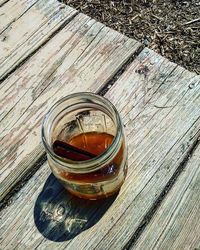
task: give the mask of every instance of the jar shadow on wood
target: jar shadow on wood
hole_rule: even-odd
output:
[[[104,201],[100,200],[93,201],[81,199],[67,192],[65,188],[59,183],[55,177],[51,174],[46,181],[43,188],[36,201],[34,208],[34,221],[37,228],[42,235],[49,240],[57,242],[61,242],[66,241],[72,239],[79,234],[85,230],[95,225],[103,216],[110,207],[115,200],[117,196],[117,194],[106,199]]]

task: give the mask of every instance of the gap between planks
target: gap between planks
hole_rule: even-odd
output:
[[[10,0],[0,0],[0,7],[1,7]]]
[[[96,92],[98,94],[102,96],[104,96],[109,90],[116,82],[120,77],[128,68],[135,59],[142,51],[144,48],[144,47],[141,43],[141,47],[138,48],[135,52],[122,66],[116,73],[105,85],[106,86],[104,86]]]
[[[14,185],[10,192],[0,201],[0,212],[6,207],[10,204],[12,203],[12,199],[23,187],[40,168],[40,167],[44,165],[44,164],[47,160],[47,157],[45,152],[34,164],[28,173],[17,182],[16,185]]]

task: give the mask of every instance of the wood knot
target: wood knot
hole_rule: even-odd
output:
[[[147,65],[142,65],[144,64],[140,65],[138,69],[135,70],[135,72],[142,75],[142,74],[146,77],[149,71],[150,71]]]

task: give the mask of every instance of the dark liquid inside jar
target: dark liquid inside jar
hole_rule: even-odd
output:
[[[121,148],[116,156],[110,163],[95,171],[88,173],[72,173],[65,171],[59,171],[59,175],[62,181],[63,180],[75,182],[80,184],[95,183],[107,181],[114,178],[118,175],[123,156],[123,148]],[[73,146],[78,149],[80,149],[89,153],[95,157],[100,155],[104,153],[109,147],[111,145],[114,138],[113,136],[107,133],[87,132],[88,133],[83,133],[75,136],[71,138],[71,139],[67,141],[68,144]],[[64,152],[59,152],[60,148],[59,149],[59,144],[56,140],[56,145],[53,145],[54,153],[59,154]],[[80,155],[73,153],[72,159],[77,161],[81,161]],[[121,185],[115,187],[117,188],[110,193],[114,193],[119,189]],[[94,195],[93,198],[98,198],[99,196]],[[75,192],[69,189],[73,193],[77,195]],[[80,197],[86,196],[84,195],[82,196],[79,194]],[[83,156],[83,160],[85,159]],[[88,195],[91,196],[91,194]]]

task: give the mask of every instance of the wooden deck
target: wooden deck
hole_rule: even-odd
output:
[[[0,0],[0,136],[1,140],[0,149],[0,249],[75,249],[139,249],[200,249],[200,107],[200,76],[190,72],[146,48],[138,42],[110,29],[73,9],[54,0]],[[128,174],[125,182],[118,196],[106,201],[82,201],[72,198],[53,177],[46,161],[44,149],[41,142],[41,122],[45,113],[58,99],[71,93],[89,91],[104,95],[116,106],[122,117],[125,124],[129,147]]]

